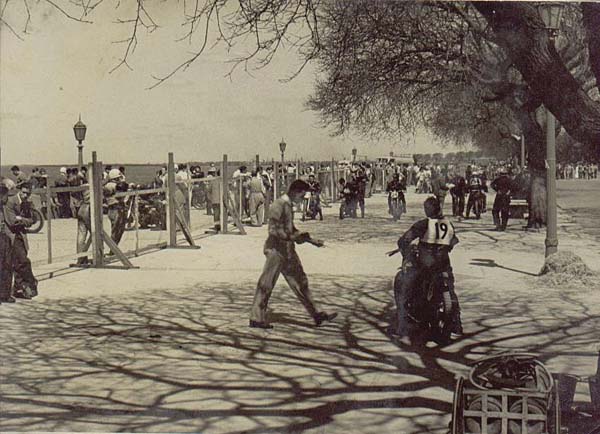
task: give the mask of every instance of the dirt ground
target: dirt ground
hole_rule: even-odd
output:
[[[0,306],[0,324],[6,337],[0,349],[0,431],[189,432],[216,433],[302,432],[319,433],[447,433],[456,375],[466,375],[469,362],[498,351],[519,350],[536,353],[551,370],[586,377],[595,372],[600,341],[600,284],[554,288],[542,286],[536,276],[543,262],[544,234],[521,231],[523,221],[512,221],[506,233],[493,232],[490,211],[482,219],[455,222],[460,242],[451,256],[462,306],[465,335],[447,347],[408,347],[385,334],[394,310],[391,282],[401,258],[388,258],[384,253],[394,248],[397,237],[422,215],[423,195],[407,194],[408,212],[398,224],[389,219],[383,194],[367,200],[367,218],[338,220],[336,208],[326,209],[325,221],[297,222],[299,227],[326,241],[325,249],[302,244],[298,249],[311,283],[314,299],[326,310],[340,313],[334,322],[316,329],[282,278],[272,294],[270,317],[275,329],[268,331],[247,328],[248,315],[257,279],[263,264],[262,248],[267,228],[248,228],[248,235],[221,235],[200,239],[201,250],[166,250],[134,258],[135,270],[83,270],[42,281],[36,300]],[[574,250],[593,269],[600,272],[600,252],[594,239],[583,235],[580,226],[561,210],[559,217],[560,249]],[[583,413],[564,421],[574,433],[585,433],[593,419]],[[586,382],[578,383],[576,404],[584,408],[590,400]]]

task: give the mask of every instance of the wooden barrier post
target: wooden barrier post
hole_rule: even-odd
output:
[[[227,154],[224,154],[223,157],[221,169],[222,188],[221,203],[221,230],[225,235],[228,231],[228,208],[227,204],[229,199],[229,189],[228,185],[229,181],[228,170],[228,158]]]
[[[46,188],[46,206],[47,228],[47,234],[48,256],[48,264],[52,264],[52,223],[51,225],[52,219],[52,201],[51,188],[48,182]]]
[[[245,176],[240,173],[240,177],[235,181],[233,182],[237,182],[238,186],[238,194],[239,198],[238,205],[238,214],[241,220],[241,218],[243,211],[243,181],[244,177]]]
[[[167,179],[167,230],[169,239],[168,243],[168,247],[175,247],[177,243],[176,238],[176,224],[175,191],[176,187],[175,182],[174,161],[173,152],[168,152]]]
[[[189,163],[188,164],[186,169],[187,175],[187,188],[188,192],[187,199],[187,210],[184,217],[186,220],[188,227],[191,228],[191,218],[192,200],[194,185],[192,181],[191,173]]]
[[[134,211],[135,233],[135,256],[139,255],[138,254],[139,246],[139,196],[137,193],[134,197]]]
[[[260,161],[259,154],[256,154],[255,157],[255,168],[258,172],[260,165]]]
[[[301,160],[297,159],[296,164],[296,179],[297,181],[300,177],[300,161]]]
[[[92,151],[92,162],[89,166],[89,175],[91,226],[92,231],[93,265],[96,268],[104,266],[103,241],[103,228],[102,221],[103,217],[102,202],[103,195],[102,192],[102,163],[97,161],[97,156],[96,151]]]
[[[275,161],[273,163],[274,183],[273,182],[274,190],[274,195],[273,199],[276,200],[278,197],[279,189],[280,187],[279,182],[280,178],[279,171],[279,163]]]
[[[332,157],[331,162],[331,168],[330,172],[331,182],[331,201],[332,203],[337,201],[336,186],[337,181],[335,176],[334,165],[334,160]]]

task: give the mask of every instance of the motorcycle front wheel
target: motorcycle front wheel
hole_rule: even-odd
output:
[[[44,220],[41,212],[40,211],[36,209],[32,209],[32,218],[34,221],[33,225],[28,228],[27,229],[27,233],[37,233],[41,231],[44,225]]]

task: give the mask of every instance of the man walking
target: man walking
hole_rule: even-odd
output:
[[[499,177],[492,182],[491,186],[496,192],[496,196],[494,201],[492,213],[496,231],[505,231],[508,223],[511,197],[511,191],[513,190],[512,181],[508,175],[506,168],[499,168]]]
[[[322,242],[312,240],[307,232],[300,232],[293,225],[293,203],[298,205],[302,203],[304,195],[310,188],[308,184],[301,180],[296,180],[291,183],[287,193],[274,201],[269,210],[268,235],[264,248],[266,260],[263,270],[258,282],[251,311],[249,325],[250,327],[268,329],[272,328],[267,319],[267,307],[270,296],[280,274],[283,274],[290,287],[315,322],[316,326],[320,326],[324,321],[330,321],[337,317],[336,313],[329,314],[323,311],[318,311],[315,306],[310,293],[307,277],[295,249],[295,243],[311,242],[319,247],[323,246]]]

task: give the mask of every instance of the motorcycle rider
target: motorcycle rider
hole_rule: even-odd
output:
[[[469,218],[470,210],[474,207],[475,203],[475,199],[479,196],[481,196],[480,201],[481,199],[480,208],[482,213],[484,211],[485,203],[485,194],[488,190],[486,185],[482,181],[480,172],[473,172],[470,178],[469,185],[469,195],[467,203],[466,218]]]
[[[319,182],[315,179],[315,175],[311,173],[308,178],[308,182],[307,182],[310,187],[309,191],[314,199],[314,206],[315,214],[313,217],[317,214],[319,215],[319,220],[323,220],[320,196],[321,192],[321,186]],[[306,208],[306,213],[311,213],[312,215],[312,210]],[[308,208],[308,203],[304,205]]]
[[[356,188],[356,197],[357,203],[360,208],[361,218],[364,218],[365,208],[365,200],[366,188],[368,180],[362,168],[358,168],[356,174],[355,178]]]
[[[492,213],[495,226],[497,231],[502,231],[506,230],[509,217],[509,210],[511,198],[511,192],[513,189],[513,183],[511,179],[508,175],[508,171],[503,167],[501,167],[498,172],[499,176],[491,183],[491,186],[497,193],[494,201]]]
[[[399,239],[397,243],[403,257],[402,272],[397,275],[400,281],[393,282],[397,297],[398,323],[396,333],[401,336],[408,336],[408,318],[407,305],[418,296],[420,276],[430,275],[436,272],[442,272],[445,286],[451,301],[452,309],[450,313],[451,319],[450,330],[456,334],[462,334],[462,328],[458,298],[454,290],[454,278],[449,257],[449,253],[458,242],[453,225],[443,214],[438,200],[434,197],[428,197],[424,203],[425,218],[415,223]],[[410,244],[418,238],[418,255],[411,254]]]
[[[406,213],[406,201],[403,193],[406,189],[406,187],[403,180],[400,179],[400,175],[398,173],[394,173],[392,180],[387,184],[386,191],[388,194],[388,213],[392,215],[392,198],[391,196],[393,191],[398,192],[401,204],[403,208],[403,212]]]
[[[349,215],[350,214],[349,209],[352,199],[352,192],[350,187],[344,178],[340,178],[338,182],[338,193],[340,201],[339,218],[340,220]]]

